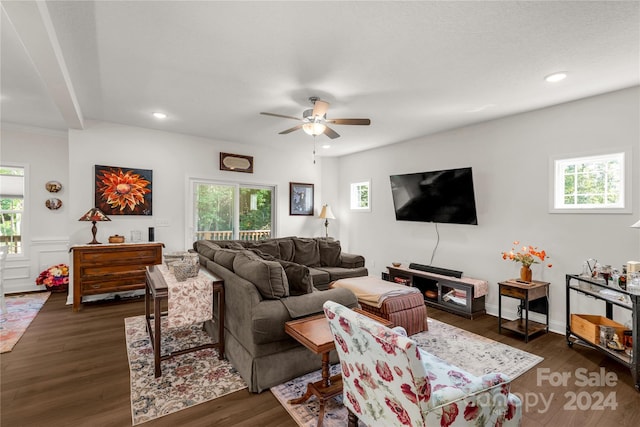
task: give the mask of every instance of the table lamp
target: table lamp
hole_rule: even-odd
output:
[[[92,208],[79,219],[79,221],[91,221],[93,225],[92,228],[93,240],[87,244],[101,244],[96,239],[97,227],[95,222],[102,221],[112,221],[98,208]]]
[[[329,223],[328,219],[335,219],[335,217],[329,205],[325,204],[322,208],[320,213],[319,218],[325,219],[325,237],[328,238],[328,227]]]
[[[630,227],[635,228],[640,228],[640,219],[639,221],[630,226]]]

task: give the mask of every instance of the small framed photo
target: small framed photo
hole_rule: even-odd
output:
[[[314,185],[312,184],[290,182],[290,215],[300,215],[313,216],[314,212]]]

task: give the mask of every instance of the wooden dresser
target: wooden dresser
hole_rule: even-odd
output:
[[[145,285],[146,266],[162,264],[162,253],[163,243],[146,243],[103,244],[91,245],[77,245],[69,248],[73,255],[72,259],[73,279],[73,311],[77,312],[80,308],[83,296],[144,289]]]

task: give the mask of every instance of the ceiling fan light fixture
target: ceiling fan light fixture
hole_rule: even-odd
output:
[[[320,135],[323,134],[326,129],[326,125],[322,123],[318,122],[311,122],[307,123],[304,123],[302,126],[303,131],[309,135],[314,136]]]

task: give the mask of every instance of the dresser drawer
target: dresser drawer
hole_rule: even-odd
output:
[[[162,261],[162,252],[152,248],[144,248],[137,250],[134,248],[121,247],[123,248],[114,248],[108,251],[81,251],[78,255],[78,259],[82,264],[101,265],[144,265],[142,266],[160,264]]]
[[[83,282],[82,289],[84,295],[124,291],[144,288],[144,276],[142,281],[137,277],[129,277],[131,278],[126,278],[114,280],[91,281]]]

